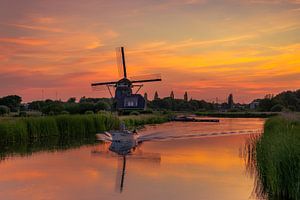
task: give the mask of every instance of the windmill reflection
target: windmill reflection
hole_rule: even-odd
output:
[[[130,140],[126,141],[120,141],[104,142],[106,143],[100,145],[100,149],[92,151],[92,155],[97,155],[111,157],[117,157],[118,159],[118,164],[116,180],[116,190],[121,193],[123,190],[124,185],[125,181],[126,169],[126,164],[129,160],[133,160],[141,162],[150,162],[155,165],[160,165],[161,159],[161,158],[160,154],[156,153],[147,153],[143,152],[140,148],[141,143],[137,143],[137,141],[135,140]]]

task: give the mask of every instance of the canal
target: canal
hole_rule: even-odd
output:
[[[28,154],[11,154],[0,161],[0,199],[82,199],[149,199],[153,200],[178,199],[215,199],[232,200],[255,199],[253,191],[255,182],[253,177],[247,173],[243,153],[246,142],[257,131],[262,130],[264,119],[224,119],[219,123],[173,122],[151,126],[147,126],[139,132],[147,140],[133,149],[131,154],[124,157],[109,151],[110,143],[98,143],[57,151],[52,148],[48,151],[39,151]]]

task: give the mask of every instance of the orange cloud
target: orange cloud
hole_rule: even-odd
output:
[[[34,38],[21,37],[19,38],[0,38],[0,42],[5,43],[13,43],[23,45],[36,46],[40,46],[47,45],[48,43],[48,41],[46,40]]]

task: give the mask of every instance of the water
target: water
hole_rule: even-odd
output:
[[[242,133],[222,135],[218,134],[203,137],[204,134],[262,129],[264,119],[221,119],[221,123],[186,123],[176,122],[147,127],[140,132],[142,136],[154,139],[144,142],[135,149],[132,154],[125,157],[119,156],[108,150],[110,144],[106,143],[84,146],[76,149],[48,152],[39,152],[26,156],[12,156],[0,162],[0,199],[132,199],[192,199],[228,199],[232,200],[255,199],[253,192],[254,180],[246,172],[244,159],[241,153],[249,134]]]

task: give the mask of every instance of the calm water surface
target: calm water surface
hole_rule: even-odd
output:
[[[154,199],[158,200],[173,199],[216,199],[233,200],[254,199],[253,191],[254,181],[246,172],[243,156],[241,155],[246,139],[249,138],[249,134],[219,136],[209,137],[201,137],[202,134],[226,131],[261,129],[264,123],[264,119],[221,119],[221,123],[187,123],[175,122],[154,126],[149,126],[142,130],[141,135],[166,136],[164,140],[144,142],[135,149],[132,154],[124,158],[108,150],[110,143],[92,145],[60,152],[39,152],[27,157],[13,156],[0,162],[0,199],[113,199]],[[188,135],[179,139],[175,139],[171,136],[181,136]],[[190,137],[189,135],[199,135],[199,137]]]

